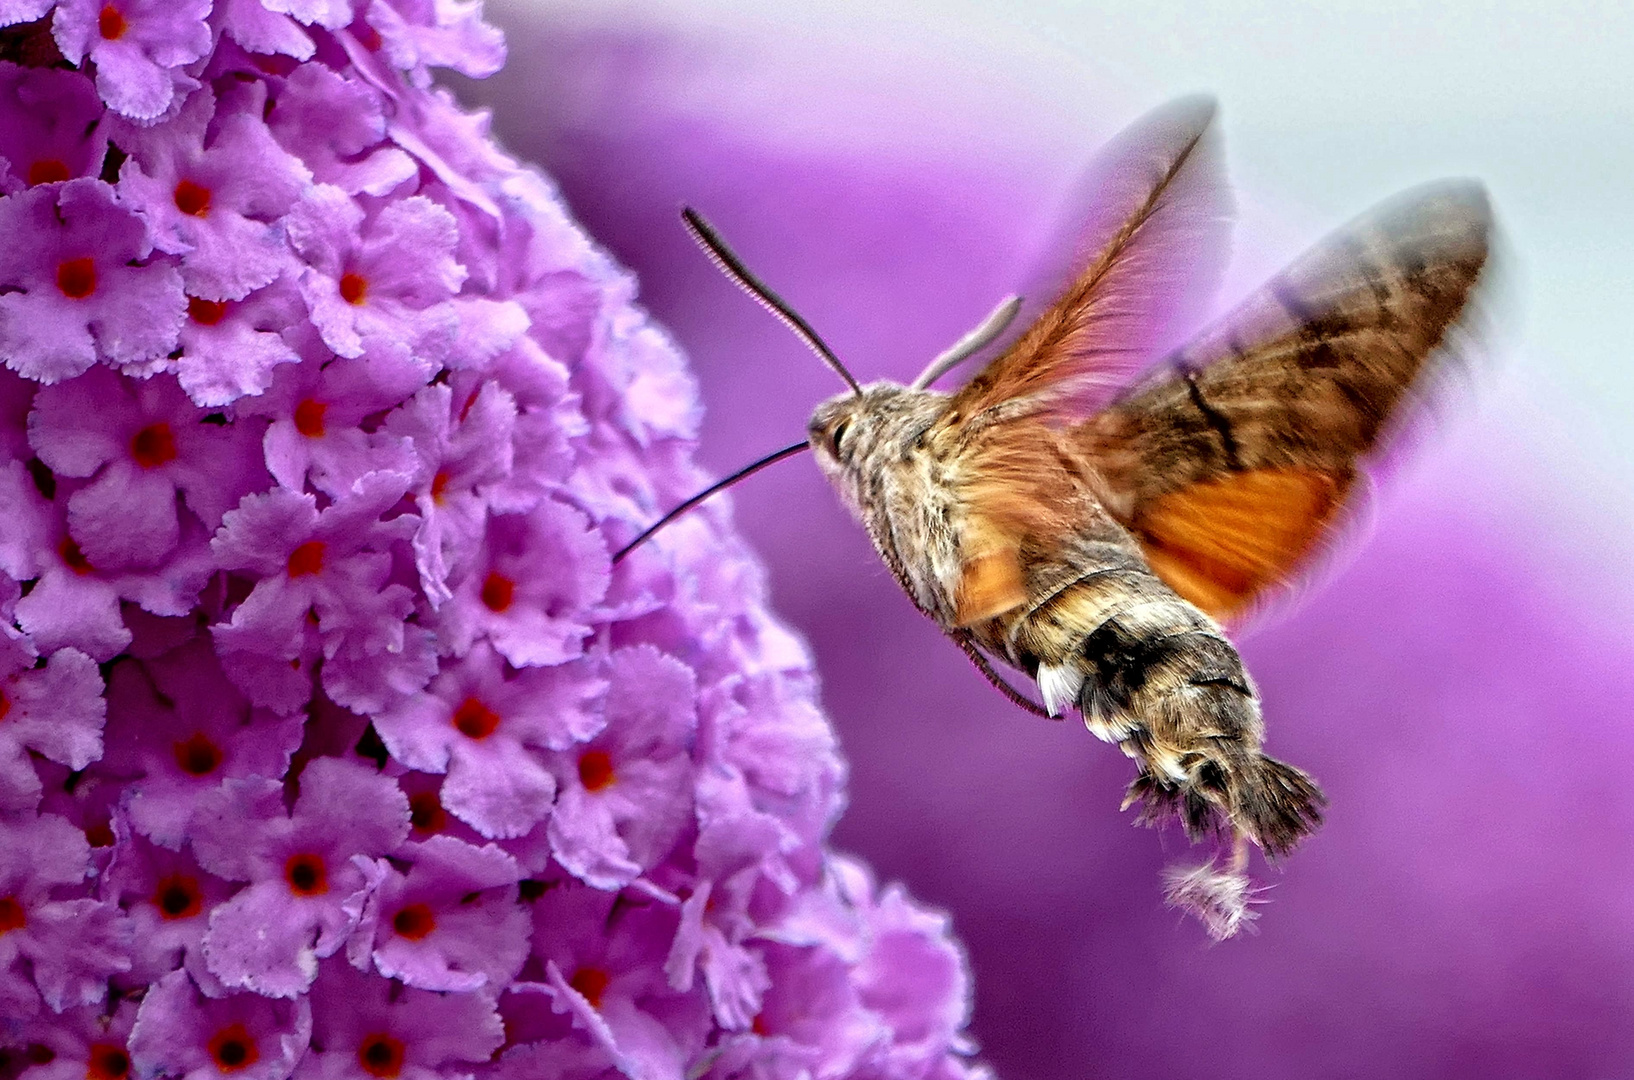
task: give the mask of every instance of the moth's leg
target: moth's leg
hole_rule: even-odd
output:
[[[988,659],[976,645],[968,631],[956,629],[949,634],[992,685],[1008,698],[1011,702],[1036,715],[1049,719],[1060,720],[1060,716],[1035,703],[1017,690],[994,669]]]

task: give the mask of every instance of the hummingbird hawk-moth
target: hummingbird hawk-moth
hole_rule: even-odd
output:
[[[1245,868],[1250,841],[1272,858],[1287,853],[1320,823],[1324,797],[1308,774],[1265,754],[1259,694],[1223,628],[1307,572],[1367,485],[1363,463],[1378,455],[1453,356],[1487,260],[1492,219],[1484,189],[1474,181],[1438,181],[1394,197],[1328,237],[1219,321],[1154,364],[1153,347],[1219,264],[1226,201],[1209,100],[1188,98],[1161,108],[1126,130],[1098,160],[1092,223],[1083,230],[1069,285],[971,380],[951,394],[929,388],[938,377],[999,339],[1021,304],[1013,297],[907,386],[884,380],[860,386],[808,324],[750,273],[711,228],[690,209],[684,216],[695,237],[735,280],[799,333],[850,386],[814,409],[806,441],[778,452],[683,504],[619,553],[620,558],[678,513],[758,467],[809,448],[909,597],[1016,703],[1053,717],[1075,708],[1096,736],[1119,745],[1138,767],[1126,798],[1149,824],[1177,819],[1192,838],[1220,842],[1225,857],[1167,875],[1169,901],[1197,912],[1215,938],[1229,937],[1253,916]],[[1035,680],[1042,709],[997,674],[993,657]]]

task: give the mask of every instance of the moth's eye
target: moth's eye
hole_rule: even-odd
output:
[[[848,429],[848,422],[843,420],[833,428],[830,437],[830,451],[837,460],[841,456],[842,439]]]

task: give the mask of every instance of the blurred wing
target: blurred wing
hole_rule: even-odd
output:
[[[1107,483],[1107,509],[1139,539],[1153,569],[1177,592],[1219,619],[1240,613],[1272,585],[1285,581],[1321,544],[1357,485],[1358,465],[1399,428],[1406,403],[1418,399],[1458,352],[1467,302],[1487,260],[1492,217],[1484,189],[1473,181],[1447,181],[1417,188],[1382,204],[1318,245],[1214,327],[1201,335],[1125,398],[1070,433]]]
[[[1041,415],[1072,421],[1103,405],[1145,365],[1173,327],[1206,301],[1224,264],[1230,206],[1219,148],[1210,127],[1216,109],[1211,99],[1193,97],[1168,103],[1124,130],[1097,158],[1072,200],[1083,209],[1069,247],[1047,262],[1041,277],[1069,282],[1052,304],[1039,313],[1024,311],[1028,329],[951,398],[950,414],[966,421],[1002,405],[1002,416]]]
[[[1022,543],[1045,544],[1055,537],[1071,536],[1081,522],[1072,521],[1071,494],[1083,488],[1082,467],[1064,447],[1061,433],[1036,420],[1024,418],[979,430],[963,441],[957,458],[956,505],[962,508],[957,528],[960,577],[954,592],[956,626],[969,626],[1019,606],[1027,600],[1021,553]]]

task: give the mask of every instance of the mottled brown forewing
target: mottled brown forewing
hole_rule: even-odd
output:
[[[1461,325],[1472,290],[1486,263],[1491,217],[1484,191],[1474,182],[1444,182],[1415,189],[1382,205],[1327,239],[1176,355],[1130,395],[1072,430],[1076,445],[1090,458],[1106,487],[1106,508],[1140,540],[1155,570],[1177,591],[1219,618],[1235,614],[1302,564],[1340,513],[1360,460],[1378,451],[1413,402],[1460,351],[1448,335]]]

